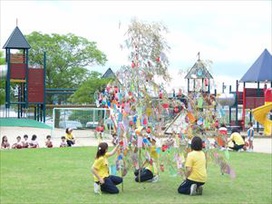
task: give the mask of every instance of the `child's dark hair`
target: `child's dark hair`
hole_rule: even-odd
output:
[[[7,140],[7,136],[3,136],[2,139],[2,145],[4,143],[5,137]]]
[[[238,129],[239,128],[233,128],[231,133],[237,132],[240,133]]]
[[[21,139],[21,136],[17,136],[17,139]]]
[[[221,123],[222,124],[219,126],[224,127],[226,128],[226,124],[225,123]]]
[[[62,136],[61,139],[65,139],[65,136]]]
[[[51,135],[47,135],[46,138],[47,139],[51,138]]]
[[[202,139],[200,137],[196,136],[194,137],[193,138],[191,144],[192,151],[193,150],[199,151],[202,150]]]
[[[37,136],[34,134],[33,136],[32,134],[32,139],[30,140],[36,140]]]
[[[66,131],[65,131],[67,135],[69,132],[69,128],[66,128]]]
[[[28,138],[28,135],[26,134],[22,137],[27,138]]]
[[[254,123],[250,122],[247,124],[251,127],[254,125],[252,124]]]
[[[103,142],[99,144],[98,147],[97,154],[96,155],[96,159],[98,159],[100,157],[105,155],[106,151],[108,148],[108,144],[105,142]]]

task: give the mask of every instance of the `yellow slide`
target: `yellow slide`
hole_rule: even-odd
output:
[[[257,108],[253,109],[252,112],[255,119],[256,120],[261,124],[263,125],[264,129],[264,135],[269,136],[271,135],[272,123],[272,121],[268,119],[267,113],[268,114],[272,108],[272,103],[267,103],[269,104],[266,104]]]

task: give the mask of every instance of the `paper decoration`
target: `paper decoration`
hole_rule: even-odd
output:
[[[194,115],[190,112],[188,112],[187,116],[190,122],[193,123],[194,123],[196,119],[195,119]]]
[[[119,155],[118,158],[118,160],[122,160],[123,156],[121,155]]]
[[[117,175],[117,172],[116,165],[111,165],[110,168],[110,175]]]
[[[159,155],[161,152],[161,148],[159,147],[158,148],[157,146],[156,151]]]
[[[203,98],[201,97],[199,97],[197,101],[197,107],[199,108],[203,108]]]
[[[127,138],[125,136],[123,139],[123,148],[126,149],[127,149],[128,145]]]
[[[137,146],[138,148],[142,148],[143,140],[144,139],[140,136],[138,136],[137,139]]]
[[[171,165],[169,168],[169,172],[172,177],[173,177],[177,176],[177,172],[175,170]]]
[[[227,149],[225,151],[224,149],[225,157],[229,160],[230,157],[229,152]]]
[[[231,167],[230,172],[229,174],[231,178],[232,179],[236,178],[236,173],[235,172]]]

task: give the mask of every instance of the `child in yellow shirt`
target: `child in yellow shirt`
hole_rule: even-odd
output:
[[[115,186],[123,182],[123,180],[120,176],[109,175],[109,171],[108,158],[109,157],[115,154],[118,148],[119,148],[119,144],[110,152],[108,152],[108,144],[105,142],[103,142],[98,145],[98,148],[95,161],[94,162],[91,170],[94,176],[94,178],[95,184],[100,185],[100,188],[102,192],[106,192],[112,194],[119,194],[119,189]]]
[[[185,174],[186,178],[186,180],[179,186],[178,191],[178,192],[182,194],[193,195],[202,195],[203,187],[202,187],[205,183],[207,178],[206,163],[206,158],[205,154],[202,150],[202,140],[200,137],[196,136],[192,138],[191,147],[192,151],[188,153],[185,164],[186,170]]]

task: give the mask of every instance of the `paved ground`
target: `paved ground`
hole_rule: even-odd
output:
[[[8,141],[9,139],[10,144],[12,144],[16,142],[16,138],[19,134],[21,137],[25,134],[29,134],[28,135],[30,139],[33,134],[36,134],[38,138],[38,142],[41,148],[45,146],[45,139],[47,135],[52,135],[52,139],[54,147],[58,147],[61,141],[61,136],[65,135],[65,131],[62,129],[57,129],[53,130],[37,128],[21,127],[1,127],[0,131],[1,139],[4,135],[8,136]],[[95,138],[93,130],[75,130],[74,129],[73,134],[76,139],[76,145],[74,146],[97,146],[99,142],[99,140]],[[270,137],[260,137],[256,136],[254,140],[254,152],[257,152],[268,153],[272,154],[272,138]],[[111,135],[107,135],[104,140],[110,144],[111,144]]]

